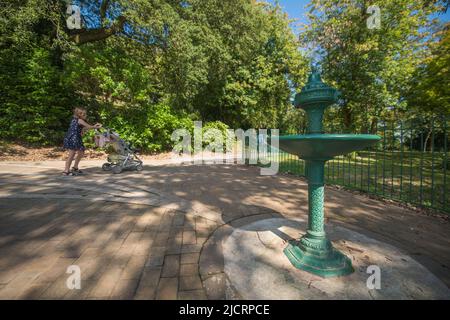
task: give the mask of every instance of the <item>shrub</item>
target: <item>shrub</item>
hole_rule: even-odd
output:
[[[228,132],[229,126],[220,121],[214,121],[212,122],[208,122],[204,124],[202,129],[203,141],[203,147],[208,146],[212,149],[216,150],[222,148],[225,152],[226,148],[226,144],[228,136]],[[218,134],[220,131],[222,138],[222,145],[220,145],[220,139],[218,142],[216,138],[218,138],[215,133],[210,129],[214,129]]]
[[[0,135],[4,138],[11,140],[19,140],[37,144],[62,144],[62,140],[70,120],[72,106],[74,99],[73,90],[67,85],[58,69],[52,65],[50,53],[43,49],[37,49],[23,56],[16,57],[13,53],[5,50],[0,58],[1,71],[0,80],[3,92],[0,96]],[[18,62],[22,63],[19,68],[13,64]]]
[[[105,112],[102,116],[105,125],[114,129],[124,139],[128,141],[135,147],[148,152],[159,152],[171,150],[174,144],[171,140],[171,136],[174,130],[184,128],[192,132],[193,128],[193,123],[191,119],[183,115],[177,115],[173,113],[168,105],[164,104],[159,104],[137,109],[133,109],[123,110],[115,116]]]

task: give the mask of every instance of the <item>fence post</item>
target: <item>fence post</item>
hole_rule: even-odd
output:
[[[385,193],[385,173],[386,155],[386,124],[384,121],[383,134],[383,157],[382,178],[382,194],[384,197]]]
[[[435,129],[435,120],[433,117],[431,125],[431,167],[432,165],[431,172],[431,201],[431,207],[434,207],[434,182],[435,177],[434,168],[434,149]]]
[[[400,200],[402,200],[403,194],[403,166],[404,154],[403,156],[404,150],[404,138],[403,125],[403,121],[400,121],[400,164]]]
[[[381,121],[376,133],[383,136],[380,144],[359,152],[355,152],[355,157],[340,156],[328,161],[326,165],[326,182],[330,184],[336,184],[356,189],[372,194],[376,194],[389,199],[395,199],[416,205],[430,208],[450,213],[447,207],[449,190],[447,181],[448,146],[448,116],[442,116],[442,125],[440,117],[433,117],[427,121],[422,118],[413,120],[400,120],[391,122]],[[274,156],[280,164],[280,172],[290,172],[297,175],[307,175],[308,169],[304,162],[284,152],[277,150]],[[438,168],[442,160],[442,169]],[[390,186],[386,185],[389,178]],[[426,136],[429,142],[424,141]],[[392,133],[392,137],[387,136]],[[400,139],[399,144],[396,139]],[[262,145],[258,145],[259,150]]]
[[[444,117],[443,121],[444,131],[444,161],[443,168],[444,172],[443,181],[443,209],[449,213],[450,209],[449,211],[446,206],[447,202],[447,176],[448,156],[448,146],[447,148],[448,140],[447,132],[448,126],[447,127],[448,122],[448,118]]]
[[[391,186],[390,197],[393,198],[394,192],[394,172],[395,168],[394,163],[395,152],[394,150],[396,138],[395,140],[395,120],[392,124],[392,128],[391,129],[392,133],[391,146]]]
[[[424,204],[423,203],[423,167],[424,155],[425,151],[424,149],[424,145],[423,126],[421,129],[420,141],[421,141],[420,147],[421,146],[420,168],[420,184],[419,197],[420,205]]]

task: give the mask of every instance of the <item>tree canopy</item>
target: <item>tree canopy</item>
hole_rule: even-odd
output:
[[[352,131],[375,132],[379,120],[400,118],[410,111],[410,103],[406,98],[411,90],[416,90],[419,95],[424,94],[414,83],[414,78],[418,69],[422,68],[425,60],[429,58],[433,44],[433,28],[442,28],[436,19],[430,19],[430,14],[443,9],[441,4],[424,3],[420,1],[396,0],[371,1],[337,0],[327,1],[314,0],[309,3],[309,23],[302,34],[303,45],[312,47],[322,66],[325,78],[338,86],[342,93],[343,103],[337,115],[345,130]],[[380,28],[369,28],[367,24],[370,17],[369,6],[377,5],[380,9]],[[336,118],[331,110],[332,120]]]
[[[345,130],[373,131],[380,119],[412,116],[416,110],[425,110],[431,114],[449,112],[448,76],[448,29],[429,16],[446,10],[447,1],[422,1],[402,0],[370,1],[381,8],[381,29],[367,29],[368,2],[363,0],[311,0],[309,4],[309,22],[298,37],[291,28],[293,23],[278,5],[252,0],[82,0],[69,2],[58,0],[11,0],[0,2],[0,131],[3,138],[50,144],[60,144],[74,106],[86,106],[93,121],[100,121],[115,128],[137,146],[150,151],[161,151],[171,147],[170,136],[173,130],[181,127],[192,129],[193,120],[202,120],[222,128],[278,128],[285,133],[297,132],[305,125],[302,112],[293,108],[291,101],[295,89],[300,90],[313,61],[321,66],[325,79],[343,91],[341,108],[332,109],[328,114],[327,122],[343,126]],[[68,28],[68,3],[81,7],[80,29]]]

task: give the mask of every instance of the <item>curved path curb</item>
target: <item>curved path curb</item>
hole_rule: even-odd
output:
[[[274,212],[275,213],[260,213],[234,219],[227,222],[219,226],[210,236],[203,246],[200,254],[199,267],[199,272],[205,292],[208,298],[214,300],[240,299],[240,297],[236,290],[231,285],[230,279],[225,273],[224,257],[222,248],[222,244],[233,232],[237,228],[239,228],[257,221],[279,217],[280,215]]]
[[[264,299],[331,299],[450,299],[450,289],[423,266],[400,250],[392,246],[339,226],[328,225],[327,230],[336,246],[352,259],[356,272],[346,278],[338,278],[324,279],[294,268],[283,254],[282,250],[288,240],[298,236],[307,225],[303,219],[290,220],[271,214],[258,214],[237,219],[218,227],[211,235],[203,247],[200,257],[199,271],[207,298],[216,300],[245,299],[255,300]],[[383,291],[366,289],[366,280],[371,275],[366,272],[368,266],[376,263],[382,270]],[[291,229],[289,235],[280,230],[280,225]],[[257,232],[260,228],[263,232]]]

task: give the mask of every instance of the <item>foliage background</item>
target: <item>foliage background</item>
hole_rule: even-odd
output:
[[[298,38],[292,31],[289,19],[279,6],[252,0],[134,0],[130,1],[110,0],[72,1],[82,8],[82,30],[68,30],[66,24],[66,0],[9,0],[0,2],[0,135],[2,139],[49,145],[61,145],[73,108],[80,105],[88,108],[91,122],[99,121],[115,129],[135,146],[151,152],[160,152],[172,148],[170,137],[173,130],[181,128],[193,129],[193,121],[201,120],[213,128],[279,128],[282,133],[293,133],[305,129],[304,113],[293,108],[291,102],[293,94],[301,89],[312,62],[321,65],[325,80],[339,88],[344,98],[339,108],[331,108],[325,117],[328,126],[344,131],[373,132],[382,120],[425,118],[424,125],[434,116],[450,114],[449,85],[449,28],[429,16],[445,10],[446,1],[376,0],[369,2],[382,7],[382,29],[370,31],[366,25],[368,0],[310,0],[308,21]]]

